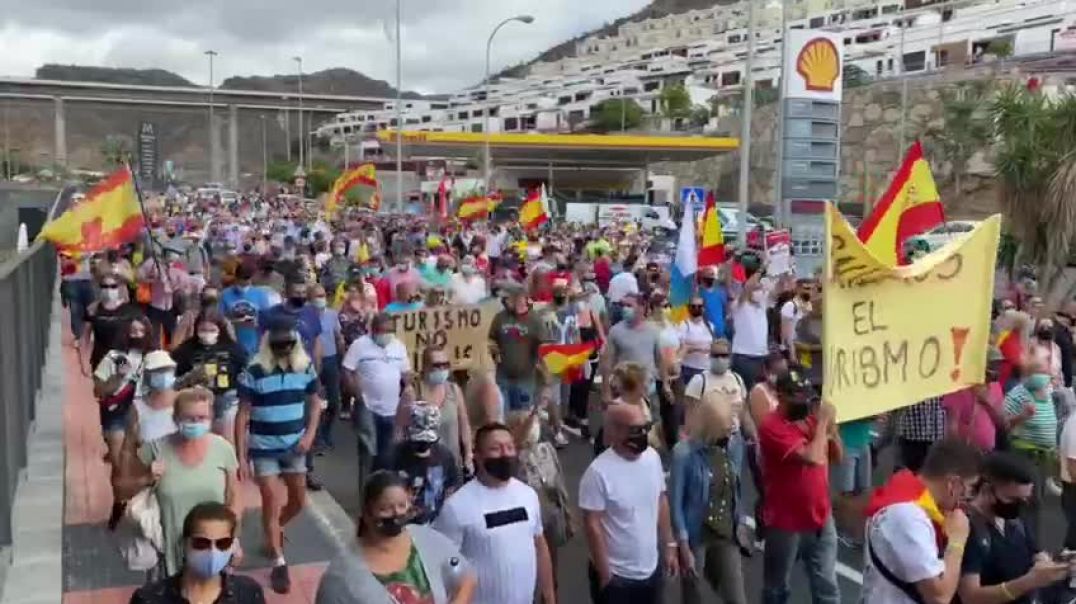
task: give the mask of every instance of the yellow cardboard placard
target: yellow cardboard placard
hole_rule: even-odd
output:
[[[853,229],[832,205],[826,205],[827,252],[823,296],[824,398],[836,406],[840,422],[871,416],[916,403],[930,397],[943,395],[983,381],[990,335],[990,317],[996,256],[1000,232],[1000,216],[994,215],[973,230],[909,266],[890,267],[877,259],[858,239]]]

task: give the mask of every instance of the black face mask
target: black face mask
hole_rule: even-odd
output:
[[[704,287],[708,288],[713,287],[716,281],[715,279],[709,278],[707,279],[702,279],[701,282]]]
[[[270,348],[274,356],[281,357],[288,356],[294,348],[296,342],[274,342],[270,344]]]
[[[128,339],[128,344],[130,348],[139,349],[145,350],[148,340],[145,336],[135,338],[133,337]]]
[[[433,443],[427,442],[413,442],[411,446],[414,453],[418,455],[426,455],[431,451]]]
[[[811,407],[809,402],[794,402],[787,405],[786,417],[792,421],[798,421],[806,419],[810,415]]]
[[[490,458],[484,459],[483,466],[487,473],[494,478],[501,481],[508,481],[515,473],[517,458],[513,456],[503,456],[505,457]]]
[[[703,308],[696,306],[690,306],[688,310],[691,317],[697,318],[703,316]]]
[[[288,298],[288,303],[292,306],[298,308],[304,306],[306,302],[306,298],[299,296],[293,296]]]
[[[1023,507],[1023,502],[1018,500],[1006,502],[1000,500],[995,493],[995,500],[992,506],[992,510],[997,517],[1007,520],[1012,520],[1019,517]]]
[[[633,431],[625,440],[623,444],[629,450],[636,454],[641,454],[649,447],[648,436],[645,431]]]
[[[563,295],[555,295],[554,297],[553,295],[553,300],[556,305],[562,305],[567,301],[567,297]]]
[[[217,306],[220,300],[216,297],[205,297],[201,298],[201,308],[211,308]]]
[[[401,534],[407,523],[403,516],[394,516],[390,517],[376,519],[375,526],[377,532],[386,537],[395,537]]]
[[[711,446],[719,448],[724,449],[726,448],[730,440],[728,436],[718,438],[711,441]]]
[[[805,302],[809,302],[810,300],[810,294],[808,293],[802,293],[798,296],[801,301]]]
[[[1045,329],[1039,329],[1036,333],[1038,339],[1043,340],[1053,340],[1053,333],[1052,329],[1048,329],[1044,328]]]

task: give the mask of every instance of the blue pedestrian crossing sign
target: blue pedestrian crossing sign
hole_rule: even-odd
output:
[[[691,205],[695,216],[701,215],[705,208],[705,203],[706,191],[704,187],[682,187],[680,199],[682,208],[686,208],[689,204]]]

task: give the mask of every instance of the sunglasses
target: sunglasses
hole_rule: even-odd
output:
[[[689,308],[691,310],[703,310],[703,306],[699,305],[690,305]]]
[[[117,284],[104,284],[100,285],[101,289],[119,289],[119,285]]]
[[[731,353],[711,353],[711,358],[718,359],[727,359],[731,357]]]
[[[191,537],[189,540],[191,549],[198,551],[205,551],[212,547],[221,552],[227,551],[231,549],[235,539],[234,537],[227,537],[214,540],[204,537]]]
[[[451,365],[449,362],[437,362],[435,363],[431,363],[430,367],[435,370],[450,369]]]

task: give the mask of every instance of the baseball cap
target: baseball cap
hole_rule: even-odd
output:
[[[806,377],[806,376],[797,369],[791,369],[786,373],[779,375],[774,388],[779,395],[791,398],[807,398],[812,399],[817,397],[815,388]]]
[[[417,400],[411,407],[410,420],[407,430],[408,440],[412,442],[433,443],[439,440],[439,430],[441,418],[440,408]]]
[[[295,341],[294,331],[297,329],[297,322],[293,317],[277,315],[272,317],[267,324],[268,341],[271,343],[278,342]]]

